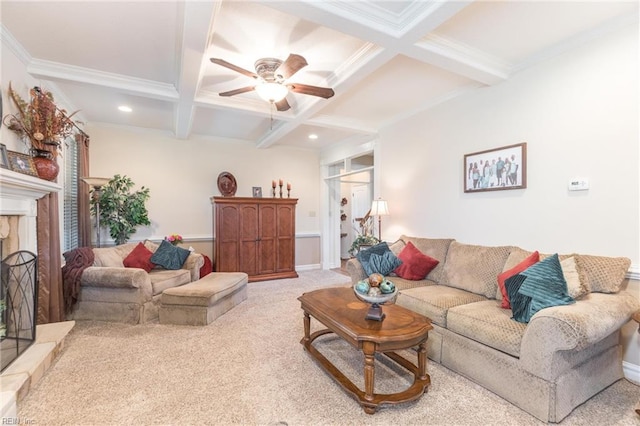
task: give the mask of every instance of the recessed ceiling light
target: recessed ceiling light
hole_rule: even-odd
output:
[[[314,140],[318,139],[318,135],[316,134],[309,134],[308,137],[309,139]]]
[[[128,106],[122,105],[123,106],[119,106],[118,109],[119,110],[123,112],[132,112],[132,108]]]

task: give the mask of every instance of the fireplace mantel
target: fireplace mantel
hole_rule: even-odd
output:
[[[0,168],[0,215],[16,215],[21,217],[19,224],[19,249],[37,252],[36,220],[37,212],[37,205],[36,201],[40,198],[52,192],[59,192],[62,188],[59,184],[28,175],[19,173],[9,170]]]
[[[61,190],[61,186],[56,183],[44,180],[39,178],[5,169],[0,168],[0,197],[4,198],[23,199],[31,199],[36,200],[41,197],[52,192],[57,192]],[[7,214],[3,212],[1,214]]]

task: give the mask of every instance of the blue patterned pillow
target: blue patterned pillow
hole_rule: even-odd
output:
[[[527,277],[519,273],[508,278],[504,281],[512,312],[512,319],[522,323],[528,323],[532,315],[530,313],[531,297],[529,297],[519,293],[519,291],[526,278]]]
[[[175,246],[174,246],[164,239],[158,248],[151,257],[151,262],[168,270],[175,270],[180,269],[189,255],[191,251]]]
[[[369,261],[369,265],[372,270],[385,276],[389,274],[402,264],[402,262],[392,251],[388,251],[381,255],[374,253],[370,255]]]
[[[356,257],[361,264],[368,276],[378,271],[373,270],[370,264],[370,258],[372,254],[382,255],[387,252],[391,252],[386,242],[381,242],[367,249],[360,250],[356,255]]]
[[[521,272],[526,278],[518,291],[519,294],[526,296],[531,297],[530,314],[529,319],[540,310],[549,307],[575,303],[575,300],[568,295],[567,284],[565,280],[560,262],[557,254],[554,254]]]

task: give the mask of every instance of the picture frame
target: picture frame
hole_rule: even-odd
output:
[[[527,142],[515,144],[472,153],[464,155],[463,168],[464,193],[520,189],[527,188],[526,162],[527,158]]]
[[[260,187],[252,187],[252,191],[253,197],[258,198],[262,198],[262,188]]]
[[[32,157],[26,154],[21,153],[12,151],[7,151],[8,162],[11,170],[20,173],[37,177],[37,173],[34,162]]]
[[[10,168],[7,153],[6,145],[0,143],[0,168],[8,169]]]

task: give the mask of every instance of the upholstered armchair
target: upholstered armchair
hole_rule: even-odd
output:
[[[199,280],[200,269],[204,263],[203,255],[176,247],[164,241],[159,245],[147,240],[143,243],[129,243],[112,247],[92,249],[93,263],[82,271],[76,302],[68,315],[69,319],[84,320],[98,320],[131,323],[143,323],[157,319],[161,294],[165,289],[182,285]]]

